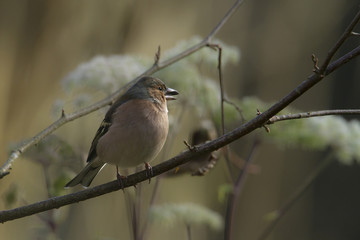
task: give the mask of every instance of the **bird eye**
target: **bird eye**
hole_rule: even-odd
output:
[[[163,89],[160,85],[158,88],[161,92]]]

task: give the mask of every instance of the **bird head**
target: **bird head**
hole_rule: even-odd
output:
[[[166,100],[173,100],[177,99],[173,96],[180,94],[175,89],[169,88],[160,80],[160,79],[152,77],[146,76],[140,79],[136,82],[134,86],[129,89],[129,93],[134,96],[135,94],[136,98],[147,99],[149,98],[161,104],[162,103],[166,103]]]

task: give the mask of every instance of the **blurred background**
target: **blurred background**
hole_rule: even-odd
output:
[[[180,40],[188,39],[195,35],[205,37],[219,21],[234,2],[229,0],[169,1],[162,0],[140,1],[129,0],[79,1],[12,1],[0,0],[0,134],[0,165],[5,162],[13,145],[33,136],[55,120],[52,111],[54,103],[58,98],[65,99],[65,105],[72,99],[66,99],[60,81],[79,65],[99,55],[130,54],[152,59],[159,44],[164,52],[171,48]],[[246,96],[255,96],[265,102],[277,101],[312,73],[311,53],[315,53],[321,62],[358,10],[359,4],[358,0],[338,1],[334,0],[302,1],[291,0],[257,1],[247,0],[221,30],[216,37],[227,44],[239,47],[241,54],[240,61],[227,67],[224,71],[225,90],[228,96],[240,99]],[[360,195],[359,189],[360,169],[357,163],[345,165],[334,161],[321,174],[305,193],[277,224],[267,239],[359,239]],[[270,212],[280,207],[327,153],[297,148],[283,148],[264,140],[258,147],[253,162],[255,170],[249,174],[235,208],[233,228],[233,239],[257,239],[269,223],[266,217]],[[128,190],[125,194],[121,191],[55,210],[9,222],[0,225],[0,235],[5,239],[132,239],[128,206],[134,190]],[[160,181],[157,203],[177,203],[190,202],[205,206],[224,217],[227,203],[219,201],[219,187],[229,179],[223,158],[205,177],[184,176]],[[48,192],[47,184],[54,169],[24,156],[15,162],[10,175],[0,180],[0,209],[8,209],[46,199],[53,194]],[[359,60],[355,59],[331,75],[291,105],[305,111],[341,108],[359,108]],[[74,153],[68,158],[79,165],[72,170],[77,172],[104,113],[97,111],[79,120],[69,123],[55,132]],[[186,239],[186,226],[181,224],[166,228],[154,222],[149,225],[145,239]],[[186,113],[178,135],[172,140],[174,144],[161,158],[167,158],[185,149],[182,140],[187,139],[198,125],[191,121],[191,113]],[[239,158],[245,159],[248,154],[256,136],[251,134],[233,143],[232,148]],[[205,226],[193,226],[192,231],[193,239],[223,239],[223,230],[216,231]],[[115,170],[108,166],[95,180],[94,185],[115,179]],[[151,184],[142,184],[144,213],[156,181],[152,180]],[[358,43],[358,38],[349,40],[337,55],[339,57]],[[168,109],[176,112],[176,102],[172,102]],[[95,93],[95,99],[100,99],[106,95]],[[227,131],[240,124],[227,125]],[[63,194],[81,189],[63,190]],[[16,201],[8,200],[15,195]]]

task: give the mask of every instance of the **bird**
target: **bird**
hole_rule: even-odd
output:
[[[87,159],[87,164],[80,173],[65,185],[65,187],[73,187],[79,184],[85,187],[89,187],[91,183],[100,170],[108,163],[116,166],[116,174],[118,180],[121,185],[124,177],[119,174],[118,168],[128,168],[137,166],[144,162],[147,170],[151,169],[149,162],[154,159],[163,147],[167,137],[169,127],[167,101],[177,99],[174,97],[180,93],[177,90],[167,87],[160,79],[149,76],[142,77],[121,96],[108,110],[96,133],[91,145]]]

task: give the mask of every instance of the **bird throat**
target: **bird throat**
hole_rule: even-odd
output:
[[[152,100],[158,108],[160,111],[164,111],[164,109],[167,114],[168,112],[168,110],[166,102],[165,104],[160,101],[160,100],[156,98],[152,98]],[[164,108],[165,106],[165,110]]]

